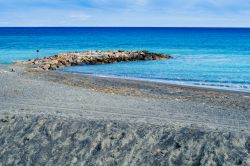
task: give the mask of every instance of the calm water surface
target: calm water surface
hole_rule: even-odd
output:
[[[53,55],[60,52],[94,50],[114,50],[118,49],[133,50],[147,50],[162,53],[166,53],[171,54],[174,58],[170,60],[156,61],[120,63],[104,65],[86,66],[81,66],[65,68],[61,71],[68,72],[118,77],[123,77],[135,79],[143,79],[164,82],[169,82],[192,85],[219,88],[246,91],[250,91],[250,29],[230,28],[0,28],[0,63],[12,63],[17,60],[23,60],[31,58]],[[36,54],[36,49],[40,49],[40,54]]]

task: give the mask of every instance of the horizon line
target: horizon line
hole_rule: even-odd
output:
[[[209,27],[203,26],[195,26],[191,27],[187,26],[188,27],[182,26],[154,26],[156,27],[152,26],[0,26],[0,28],[226,28],[224,29],[228,28],[228,29],[232,28],[236,28],[249,29],[250,27],[224,27],[220,26],[216,27],[217,26],[212,27],[211,25],[211,27],[207,26]]]

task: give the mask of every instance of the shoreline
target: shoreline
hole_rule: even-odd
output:
[[[249,94],[250,92],[250,88],[248,91],[244,91],[244,89],[238,89],[228,88],[225,86],[220,86],[198,85],[198,82],[178,81],[164,80],[158,79],[142,78],[130,77],[122,76],[108,75],[85,73],[59,71],[61,70],[57,71],[54,72],[64,73],[67,73],[76,75],[89,76],[105,78],[110,78],[128,80],[148,82],[156,83],[160,83],[165,84],[170,86],[174,86],[186,88],[200,89],[209,90],[220,91],[238,93]],[[215,84],[217,83],[201,82],[201,84]]]
[[[177,98],[185,100],[192,100],[196,102],[201,102],[206,103],[211,98],[216,101],[217,104],[222,105],[226,107],[232,106],[232,108],[246,110],[250,110],[250,104],[248,101],[250,98],[250,93],[244,92],[232,91],[199,87],[181,85],[147,81],[107,77],[101,77],[90,75],[74,74],[65,72],[51,71],[32,71],[27,74],[37,79],[45,80],[63,84],[69,85],[73,87],[77,87],[94,90],[94,91],[114,94],[127,96],[134,96],[161,99],[169,99]],[[238,106],[234,108],[233,105]],[[234,101],[228,100],[233,99]]]
[[[108,75],[94,74],[82,73],[72,72],[60,71],[60,69],[52,72],[64,73],[67,74],[65,73],[76,75],[88,76],[106,78],[122,79],[126,80],[139,81],[156,83],[160,83],[165,84],[170,86],[174,86],[186,88],[202,90],[220,91],[224,92],[235,93],[249,94],[250,92],[250,90],[246,91],[243,90],[245,89],[236,89],[219,86],[215,86],[197,85],[198,82],[194,82],[190,83],[187,81],[172,81],[156,79],[144,78],[129,77],[121,76],[114,76]],[[11,66],[15,66],[16,61],[15,63],[5,64],[0,64],[1,65]],[[217,83],[213,83],[205,82],[205,84],[215,84]],[[35,68],[34,68],[35,70],[37,69]],[[22,61],[17,61],[20,62]],[[26,63],[25,66],[27,65]],[[204,83],[203,81],[202,84]]]
[[[19,65],[24,65],[28,68],[35,70],[46,70],[44,71],[53,70],[59,70],[59,72],[63,72],[67,73],[85,75],[90,75],[102,77],[117,78],[131,80],[145,81],[152,82],[164,83],[164,84],[180,86],[192,88],[199,88],[204,89],[224,91],[246,93],[250,93],[250,85],[231,84],[227,83],[213,82],[202,82],[174,80],[155,79],[147,78],[141,78],[121,76],[109,75],[81,73],[75,72],[69,72],[61,70],[60,69],[71,66],[107,64],[123,62],[138,61],[145,61],[158,60],[169,59],[174,58],[168,54],[164,54],[151,52],[145,50],[143,51],[126,51],[122,50],[106,51],[100,51],[97,50],[93,51],[76,52],[60,53],[55,55],[47,57],[34,59],[30,59],[26,61],[17,61],[16,64]]]
[[[174,84],[165,82],[160,82],[147,80],[143,80],[124,78],[116,77],[98,76],[90,74],[82,74],[66,72],[54,71],[39,71],[28,68],[24,66],[8,65],[4,65],[11,70],[16,67],[19,68],[21,67],[21,71],[25,77],[25,75],[34,79],[50,81],[75,87],[79,87],[107,93],[114,93],[120,95],[127,95],[126,93],[122,92],[121,88],[130,88],[136,91],[142,92],[146,94],[145,96],[160,98],[165,98],[169,96],[165,96],[171,94],[171,95],[175,94],[175,97],[186,97],[186,95],[178,95],[177,91],[187,94],[191,95],[195,99],[198,95],[198,99],[202,95],[204,100],[205,96],[210,97],[212,93],[215,98],[217,94],[218,95],[234,97],[236,96],[241,97],[237,100],[240,104],[240,100],[246,100],[250,99],[250,94],[249,92],[220,89],[204,87],[192,86],[178,84]],[[133,92],[128,96],[132,95],[139,96],[145,97],[143,95],[133,94]],[[250,103],[249,106],[243,107],[250,111]],[[161,87],[164,91],[160,91]],[[148,90],[154,93],[147,92]],[[200,102],[203,99],[199,99]],[[80,84],[83,83],[83,85]]]

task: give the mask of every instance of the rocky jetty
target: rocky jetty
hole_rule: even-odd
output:
[[[21,63],[23,64],[27,64],[31,65],[32,68],[36,68],[46,70],[55,70],[58,68],[66,67],[69,66],[82,65],[86,64],[90,65],[101,64],[106,64],[118,62],[134,61],[141,60],[151,60],[168,59],[172,57],[170,55],[155,53],[147,51],[87,51],[85,52],[79,52],[63,53],[49,57],[45,57],[40,59],[34,59],[23,62],[17,62],[17,64]]]

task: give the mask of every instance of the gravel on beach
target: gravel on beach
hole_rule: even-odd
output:
[[[109,78],[104,78],[89,76],[83,76],[56,72],[32,71],[26,71],[22,67],[13,65],[0,65],[0,165],[123,165],[250,165],[250,95],[246,93],[221,91],[186,87],[158,83]]]

